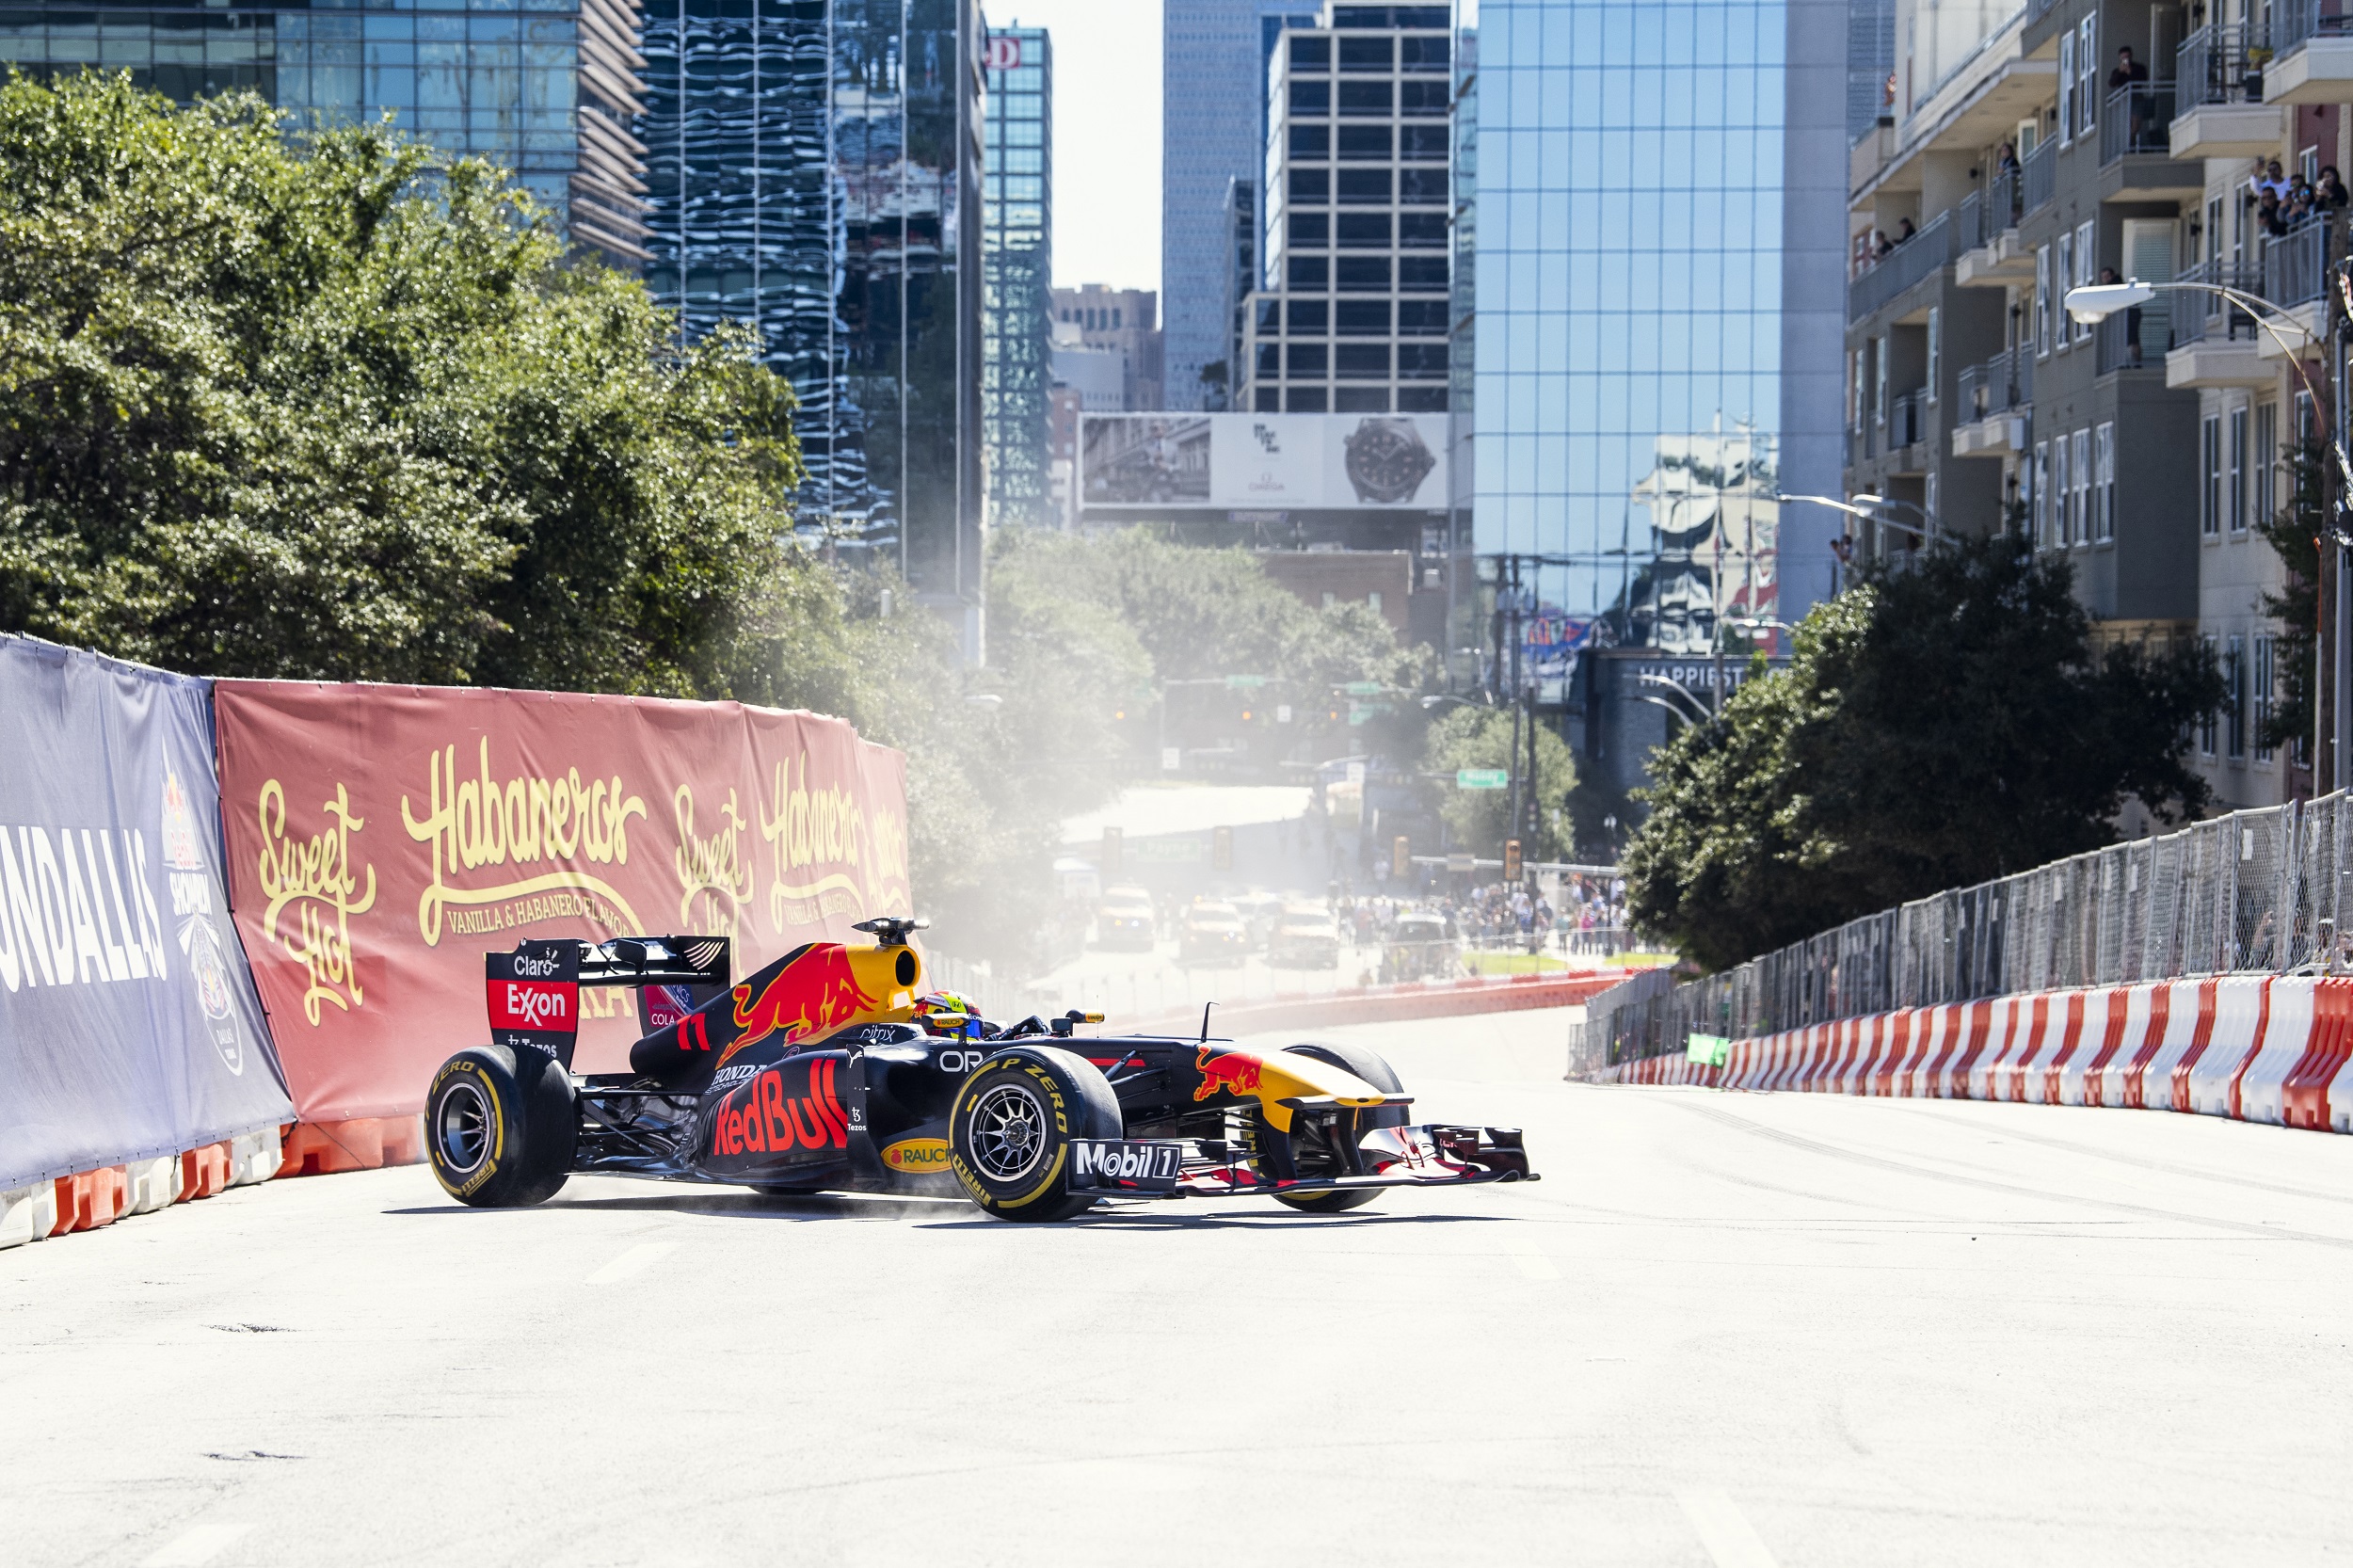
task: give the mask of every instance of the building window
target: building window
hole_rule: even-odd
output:
[[[1261,378],[1278,378],[1280,375],[1280,360],[1281,344],[1273,343],[1261,343],[1257,345],[1256,356],[1255,376]]]
[[[1320,379],[1326,376],[1327,354],[1326,344],[1293,343],[1289,345],[1288,375],[1292,379],[1309,378]]]
[[[1926,400],[1931,407],[1937,404],[1940,363],[1940,309],[1932,306],[1929,312],[1927,326],[1926,351]]]
[[[2051,548],[2064,549],[2071,540],[2071,521],[2069,511],[2072,497],[2070,486],[2070,449],[2067,438],[2062,435],[2052,442],[2052,469],[2051,473],[2053,518]]]
[[[1331,171],[1324,168],[1294,168],[1288,172],[1288,191],[1289,200],[1294,204],[1323,204],[1330,200]],[[1345,178],[1342,185],[1343,199],[1347,200]]]
[[[1425,256],[1401,256],[1398,261],[1398,287],[1401,292],[1444,293],[1450,287],[1449,258],[1444,255]]]
[[[1394,69],[1394,40],[1386,36],[1373,37],[1352,37],[1339,39],[1339,68],[1344,72],[1368,72],[1387,73]]]
[[[2092,536],[2092,520],[2090,509],[2092,475],[2089,429],[2076,430],[2072,437],[2071,470],[2073,485],[2070,504],[2071,543],[2080,545],[2089,543]]]
[[[1339,128],[1338,155],[1342,161],[1391,161],[1393,144],[1389,126],[1384,125],[1344,125]]]
[[[1288,287],[1293,291],[1321,292],[1328,287],[1329,267],[1327,258],[1321,256],[1293,256],[1287,259]]]
[[[1849,352],[1850,368],[1849,428],[1859,433],[1863,427],[1865,406],[1867,371],[1867,352],[1862,347]]]
[[[2032,463],[2030,502],[2034,542],[2038,548],[2048,549],[2052,542],[2052,526],[2050,487],[2050,442],[2036,443]]]
[[[1329,245],[1330,222],[1328,215],[1319,212],[1294,212],[1289,215],[1287,224],[1287,242],[1293,249],[1322,248]]]
[[[1321,124],[1306,125],[1293,124],[1289,130],[1289,156],[1293,159],[1323,159],[1330,156],[1330,127]]]
[[[1321,386],[1295,386],[1289,389],[1287,408],[1289,412],[1326,412],[1326,389]]]
[[[1289,87],[1288,110],[1292,117],[1313,116],[1320,117],[1329,114],[1331,87],[1328,82],[1293,80]]]
[[[1337,190],[1338,200],[1343,204],[1370,205],[1387,205],[1391,197],[1391,174],[1387,168],[1345,168],[1340,170]]]
[[[1398,155],[1401,162],[1446,162],[1449,155],[1449,127],[1443,124],[1409,124],[1399,127]]]
[[[1397,347],[1398,374],[1400,379],[1437,380],[1446,378],[1448,372],[1448,346],[1443,344],[1401,344]]]
[[[2217,713],[2211,709],[2201,715],[2198,724],[2198,748],[2201,755],[2210,759],[2216,755],[2217,739]],[[2215,656],[2217,651],[2217,638],[2211,634],[2204,634],[2201,639],[2210,656]]]
[[[2222,512],[2221,475],[2222,472],[2220,420],[2217,416],[2206,416],[2201,425],[2201,532],[2209,536],[2218,535]]]
[[[2254,509],[2249,526],[2262,526],[2269,521],[2279,508],[2278,472],[2281,457],[2276,403],[2265,403],[2257,407],[2254,413],[2252,504]]]
[[[1389,411],[1389,392],[1386,387],[1342,386],[1335,390],[1333,411],[1340,413],[1384,413]]]
[[[1445,249],[1449,242],[1448,216],[1442,212],[1411,212],[1399,215],[1398,221],[1398,244],[1402,248]]]
[[[1336,329],[1340,336],[1386,336],[1390,329],[1390,305],[1386,299],[1377,300],[1342,300],[1337,303]]]
[[[1368,249],[1388,249],[1391,246],[1391,217],[1387,212],[1369,213],[1344,212],[1338,215],[1337,242],[1340,248]]]
[[[2105,543],[2113,539],[2116,520],[2115,448],[2115,424],[2109,422],[2097,425],[2093,433],[2093,461],[2092,492],[2093,539]]]
[[[2097,47],[2097,12],[2081,20],[2075,48],[2075,63],[2078,73],[2074,95],[2078,113],[2077,136],[2089,136],[2095,128],[2097,120],[2097,94],[2100,65]]]
[[[2233,760],[2244,760],[2246,754],[2246,675],[2243,636],[2233,635],[2228,638],[2222,666],[2225,687],[2225,727],[2227,756]]]
[[[2252,697],[2251,711],[2254,731],[2254,753],[2257,763],[2267,764],[2274,760],[2275,750],[2265,740],[2275,711],[2277,675],[2276,668],[2276,639],[2269,635],[2257,635],[2253,641]]]
[[[2230,531],[2235,533],[2243,532],[2247,526],[2249,463],[2249,411],[2244,405],[2233,408],[2229,415],[2228,478],[2225,514]]]
[[[1879,338],[1873,342],[1873,359],[1872,412],[1874,425],[1886,425],[1889,403],[1888,387],[1891,335]]]
[[[2077,227],[2074,237],[2074,267],[2073,287],[2089,286],[2096,280],[2094,222],[2087,221]],[[2092,323],[2070,319],[2073,339],[2085,342],[2092,337],[2094,329]],[[2061,310],[2064,314],[2064,302],[2062,298]]]
[[[2062,234],[2057,237],[2056,256],[2051,247],[2037,248],[2038,324],[2037,357],[2048,356],[2060,344],[2058,290],[2072,264],[2072,235]]]
[[[1342,293],[1387,293],[1390,287],[1390,262],[1386,256],[1344,256],[1338,259],[1337,288]]]
[[[1339,112],[1342,117],[1387,119],[1394,113],[1394,95],[1391,83],[1385,81],[1344,81],[1339,84]]]
[[[1262,385],[1254,389],[1254,411],[1264,412],[1278,412],[1281,408],[1281,388]]]
[[[1294,300],[1288,301],[1288,328],[1292,335],[1321,336],[1326,332],[1330,305],[1327,300]]]
[[[1338,377],[1353,379],[1387,379],[1390,373],[1389,344],[1340,344],[1336,350],[1336,373]]]
[[[1321,37],[1294,37],[1290,41],[1290,65],[1294,72],[1325,72],[1330,69],[1330,39]]]

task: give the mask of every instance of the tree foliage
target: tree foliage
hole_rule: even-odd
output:
[[[2259,745],[2286,748],[2313,738],[2315,717],[2313,684],[2319,607],[2320,537],[2327,524],[2326,480],[2333,458],[2326,439],[2316,434],[2283,449],[2292,483],[2291,500],[2281,510],[2258,520],[2256,527],[2287,569],[2281,591],[2263,594],[2262,608],[2280,627],[2277,644],[2278,697],[2257,738]]]
[[[0,89],[0,625],[202,674],[470,682],[697,696],[733,694],[780,564],[786,494],[800,473],[788,391],[733,333],[683,349],[637,280],[563,258],[561,246],[499,170],[408,143],[378,125],[289,136],[280,117],[249,93],[178,107],[115,76],[88,73],[46,83],[11,76]]]
[[[1450,779],[1463,769],[1499,770],[1517,776],[1528,773],[1526,729],[1515,737],[1511,709],[1453,707],[1429,728],[1423,759],[1440,815],[1457,847],[1481,856],[1499,859],[1505,840],[1523,836],[1522,855],[1527,861],[1568,858],[1575,840],[1567,799],[1577,786],[1574,756],[1566,743],[1549,727],[1536,725],[1537,757],[1533,786],[1538,803],[1537,826],[1532,835],[1514,835],[1509,819],[1513,791],[1467,791],[1454,788]]]
[[[1714,721],[1687,729],[1654,756],[1648,816],[1625,856],[1633,919],[1713,969],[1876,910],[2111,843],[2122,802],[2136,796],[2163,821],[2200,813],[2209,792],[2187,763],[2188,726],[2224,695],[2210,655],[2193,646],[2165,651],[2118,645],[2097,653],[2064,561],[2036,558],[2021,534],[1942,543],[1907,569],[1872,571],[1860,585],[1816,608],[1799,630],[1788,668],[1745,681]]]

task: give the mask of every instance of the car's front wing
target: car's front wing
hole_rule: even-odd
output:
[[[1370,1129],[1361,1138],[1365,1173],[1283,1180],[1269,1176],[1225,1144],[1204,1145],[1201,1142],[1091,1140],[1090,1157],[1077,1163],[1074,1186],[1111,1197],[1157,1198],[1306,1194],[1363,1188],[1430,1187],[1541,1179],[1529,1167],[1520,1129],[1427,1125]]]

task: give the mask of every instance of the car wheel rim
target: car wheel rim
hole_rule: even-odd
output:
[[[985,1092],[970,1115],[969,1131],[974,1161],[984,1176],[1000,1182],[1017,1180],[1035,1167],[1043,1157],[1047,1141],[1047,1110],[1034,1093],[1022,1083],[1002,1083]]]
[[[436,1124],[437,1144],[444,1164],[456,1173],[468,1173],[478,1167],[487,1156],[490,1141],[491,1112],[486,1096],[477,1085],[462,1080],[452,1086],[443,1097]]]

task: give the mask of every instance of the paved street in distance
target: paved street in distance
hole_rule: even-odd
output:
[[[1756,1565],[2300,1562],[2340,1554],[2353,1288],[2353,1140],[2156,1113],[1568,1085],[1558,1081],[1566,1018],[1555,1012],[1332,1032],[1389,1054],[1427,1118],[1525,1125],[1541,1184],[1393,1195],[1346,1217],[1305,1218],[1261,1202],[1128,1208],[1050,1228],[1004,1225],[958,1204],[805,1200],[578,1176],[544,1209],[483,1213],[451,1205],[423,1167],[277,1183],[0,1255],[0,1410],[14,1462],[0,1476],[10,1564],[1561,1562]]]

